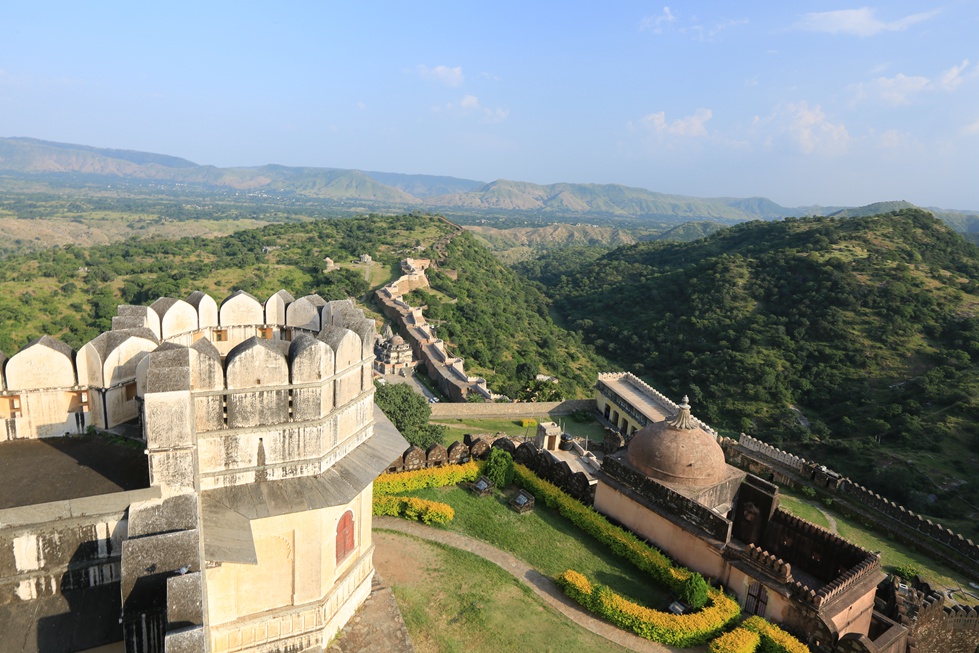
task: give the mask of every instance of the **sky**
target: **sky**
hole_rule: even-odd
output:
[[[788,2],[518,2],[184,2],[7,2],[0,13],[0,135],[163,153],[217,166],[292,165],[453,176],[484,181],[617,183],[668,193],[701,196],[765,196],[785,206],[848,205],[902,199],[924,206],[979,210],[979,0],[845,4],[821,0]]]

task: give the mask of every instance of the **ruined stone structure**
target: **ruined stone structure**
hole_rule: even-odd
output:
[[[598,478],[593,507],[648,540],[682,564],[724,585],[737,596],[745,613],[762,615],[800,636],[813,650],[903,653],[907,643],[907,629],[874,609],[877,586],[885,578],[879,557],[780,509],[777,486],[727,464],[715,432],[691,415],[686,399],[677,405],[630,374],[602,374],[597,384],[596,402],[599,412],[631,438],[626,449],[605,456]]]
[[[321,650],[367,596],[373,574],[371,532],[372,481],[408,445],[373,404],[372,364],[376,325],[349,301],[327,302],[315,295],[296,299],[282,290],[263,304],[245,292],[236,293],[219,304],[199,291],[182,300],[162,298],[149,307],[121,306],[110,330],[76,352],[49,337],[38,340],[3,363],[1,402],[7,410],[0,462],[26,460],[42,468],[60,464],[53,453],[67,450],[79,463],[65,467],[64,478],[43,478],[27,489],[14,474],[0,474],[0,651],[60,652],[92,649],[147,653],[295,651]],[[65,445],[108,447],[97,438],[72,439],[56,437],[83,431],[90,423],[100,428],[119,426],[141,434],[143,442],[125,468],[143,470],[143,479],[119,479],[123,465],[99,465],[100,458]]]
[[[979,580],[979,545],[931,520],[889,500],[850,479],[819,464],[791,454],[742,433],[739,440],[723,439],[721,443],[729,459],[735,464],[754,473],[770,476],[778,483],[794,486],[804,483],[832,496],[838,508],[873,519],[877,525],[897,539],[913,546],[926,548],[931,556],[941,559],[970,577]]]
[[[917,578],[905,582],[899,578],[892,578],[883,589],[882,598],[889,617],[909,629],[909,651],[941,651],[945,653],[973,653],[979,649],[979,611],[974,607],[965,607],[958,605],[948,605],[945,596]]]
[[[405,294],[415,289],[429,287],[429,281],[424,271],[432,264],[429,259],[408,259],[402,260],[401,265],[404,275],[375,292],[385,315],[399,326],[415,356],[424,366],[430,378],[451,401],[465,402],[470,395],[476,395],[488,400],[495,398],[482,378],[468,376],[465,371],[463,358],[450,355],[443,341],[436,336],[433,327],[428,324],[420,308],[412,308],[400,298]]]
[[[395,374],[408,375],[412,373],[417,364],[411,346],[399,335],[390,333],[390,329],[386,327],[386,333],[384,338],[379,340],[375,346],[375,353],[374,370],[379,374]]]

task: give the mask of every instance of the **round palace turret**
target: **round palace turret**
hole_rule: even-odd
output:
[[[725,454],[714,437],[709,433],[691,416],[688,398],[684,397],[676,415],[670,419],[649,424],[637,432],[629,444],[626,459],[629,464],[649,477],[669,483],[696,487],[712,484],[724,478],[726,474]]]

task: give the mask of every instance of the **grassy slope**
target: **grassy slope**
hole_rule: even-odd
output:
[[[582,653],[619,653],[627,650],[577,626],[573,622],[549,609],[527,588],[497,566],[472,554],[427,542],[421,542],[404,535],[381,532],[376,538],[392,538],[391,544],[413,553],[406,563],[420,567],[421,573],[394,583],[392,588],[412,639],[413,646],[418,653],[460,653],[464,651],[495,651],[506,653],[575,651]]]

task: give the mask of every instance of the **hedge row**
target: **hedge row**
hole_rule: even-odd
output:
[[[739,627],[729,632],[725,633],[714,639],[708,644],[708,653],[755,653],[760,644],[761,638],[756,632]]]
[[[739,616],[740,608],[735,600],[714,588],[709,589],[710,605],[698,611],[680,615],[650,609],[628,600],[602,585],[592,586],[583,575],[568,569],[557,580],[568,596],[611,623],[647,639],[674,646],[685,647],[701,645],[715,637],[725,626]]]
[[[473,481],[478,477],[480,466],[475,462],[471,461],[461,465],[450,465],[443,467],[417,470],[413,471],[383,474],[374,481],[374,495],[393,495],[428,488],[441,487],[467,481]]]
[[[797,639],[780,628],[758,616],[751,616],[742,623],[741,627],[758,634],[761,640],[760,653],[809,653],[809,648]]]
[[[667,557],[641,540],[632,533],[610,523],[604,516],[573,498],[554,485],[538,477],[527,467],[517,464],[515,468],[515,483],[533,494],[538,501],[542,501],[549,507],[554,508],[578,527],[604,544],[615,554],[626,559],[655,580],[674,592],[678,592],[682,583],[691,575],[687,569],[674,567]]]
[[[382,496],[374,496],[373,503],[373,514],[408,518],[428,524],[445,525],[454,518],[454,509],[447,504],[410,497]]]

